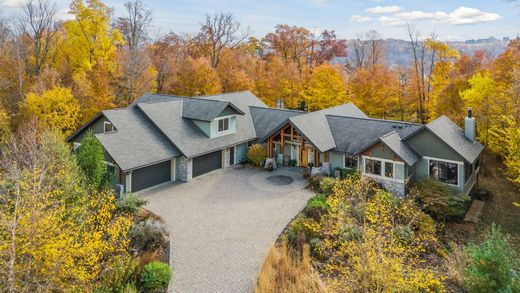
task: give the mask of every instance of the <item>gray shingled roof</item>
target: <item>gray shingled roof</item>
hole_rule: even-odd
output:
[[[388,134],[381,137],[379,140],[387,146],[398,156],[407,164],[411,166],[415,164],[420,158],[417,154],[404,143],[399,135],[396,131],[392,131],[392,132]]]
[[[349,117],[367,118],[369,117],[352,103],[348,103],[314,112],[312,112],[302,115],[291,117],[290,120],[297,129],[301,133],[317,148],[322,152],[332,149],[336,147],[335,141],[328,123],[326,115],[335,115]]]
[[[257,97],[248,92],[233,93],[210,96],[205,96],[204,99],[230,102],[245,114],[236,116],[237,122],[237,128],[235,133],[210,139],[190,120],[182,117],[183,104],[187,99],[175,101],[154,103],[139,103],[137,105],[144,113],[183,154],[188,157],[193,157],[211,152],[225,147],[231,145],[255,139],[256,137],[249,109],[249,106],[256,106],[260,107],[265,106]]]
[[[239,115],[245,114],[239,109],[229,102],[225,101],[214,100],[198,98],[194,97],[195,98],[187,98],[183,99],[182,117],[192,119],[203,121],[212,121],[222,113],[225,109],[229,107]]]
[[[442,116],[427,124],[426,127],[450,146],[454,150],[466,160],[470,163],[473,163],[478,157],[485,147],[478,141],[473,142],[466,138],[463,130],[446,116]]]
[[[255,128],[256,134],[260,141],[263,141],[269,137],[273,132],[277,130],[286,123],[289,118],[300,115],[306,114],[306,112],[294,110],[278,109],[269,108],[263,107],[250,107],[251,114]]]
[[[133,104],[141,103],[158,102],[163,102],[167,101],[180,100],[187,97],[166,94],[150,93],[145,93],[145,94],[137,99]]]
[[[179,150],[173,146],[139,110],[132,106],[126,108],[102,111],[103,115],[117,128],[117,132],[96,134],[96,136],[109,154],[123,171],[126,171],[170,159],[181,154]]]
[[[335,116],[329,115],[327,118],[336,146],[334,150],[351,154],[358,154],[374,144],[383,136],[395,131],[399,136],[402,139],[418,130],[423,126],[419,124],[388,120],[367,118],[347,117]]]

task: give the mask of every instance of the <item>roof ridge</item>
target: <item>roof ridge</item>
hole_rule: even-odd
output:
[[[291,109],[273,108],[268,107],[252,106],[250,105],[249,107],[261,109],[268,110],[272,110],[283,111],[292,112],[305,113],[309,113],[301,110]]]
[[[177,97],[184,98],[189,96],[173,95],[174,94],[160,93],[147,92],[142,95],[144,95],[148,94],[153,95],[159,95],[164,96]]]
[[[219,96],[229,94],[236,94],[240,93],[247,92],[251,93],[251,91],[247,90],[244,90],[240,91],[235,91],[223,93],[214,94],[198,96],[193,96],[196,97],[206,97]],[[194,98],[192,97],[187,97],[190,98]]]
[[[387,122],[404,124],[416,126],[423,126],[423,124],[411,122],[395,120],[386,119],[366,117],[361,117],[347,116],[332,114],[323,114],[326,116],[336,117],[343,118],[349,118],[363,120],[376,121],[383,122]]]
[[[152,101],[142,102],[138,102],[134,104],[131,105],[146,104],[150,104],[163,103],[176,102],[181,101],[187,98],[188,97],[181,97],[179,96],[177,100],[159,101],[161,100],[157,101]]]
[[[389,136],[395,133],[396,134],[399,136],[399,134],[394,130],[393,130],[388,133],[381,136],[380,138],[384,138]]]

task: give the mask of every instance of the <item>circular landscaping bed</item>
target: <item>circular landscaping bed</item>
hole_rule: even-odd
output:
[[[288,185],[292,183],[293,182],[293,178],[289,176],[283,175],[273,175],[266,178],[266,181],[273,185],[277,186]]]

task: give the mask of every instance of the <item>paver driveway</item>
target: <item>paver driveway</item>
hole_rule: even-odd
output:
[[[235,167],[216,171],[197,178],[188,183],[163,186],[140,193],[149,201],[147,208],[163,218],[170,232],[171,246],[170,252],[173,271],[173,278],[170,288],[170,292],[251,292],[262,262],[270,246],[290,220],[305,206],[306,202],[313,194],[305,189],[306,183],[297,169],[279,169],[271,173],[243,167]],[[273,183],[266,178],[275,175],[290,176],[294,181],[287,185],[279,185],[281,180],[277,180]]]

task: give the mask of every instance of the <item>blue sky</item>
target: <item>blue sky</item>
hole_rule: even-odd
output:
[[[441,40],[461,40],[494,36],[499,38],[504,36],[515,37],[520,34],[520,6],[500,0],[449,1],[445,0],[430,1],[386,0],[351,1],[345,0],[263,0],[259,1],[231,0],[186,0],[164,1],[143,1],[154,13],[154,34],[172,31],[193,33],[199,30],[199,24],[207,13],[211,14],[219,11],[230,12],[245,26],[249,26],[255,36],[260,37],[273,30],[276,24],[281,23],[302,26],[312,30],[333,29],[341,38],[352,38],[364,31],[375,29],[385,38],[406,38],[406,33],[403,27],[405,23],[414,23],[423,36],[435,32]],[[4,15],[18,12],[21,4],[25,0],[0,0],[3,4]],[[113,8],[116,16],[124,13],[123,4],[125,0],[104,0],[106,4]],[[69,1],[57,0],[60,17],[66,18]]]

